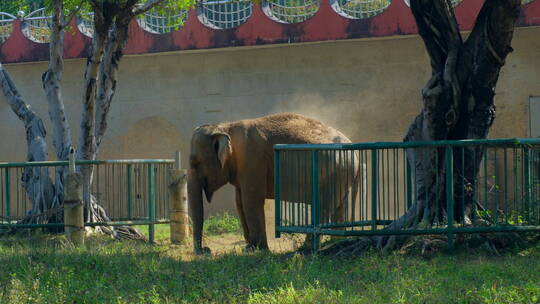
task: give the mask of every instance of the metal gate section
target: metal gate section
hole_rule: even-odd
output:
[[[282,233],[306,233],[314,236],[313,249],[318,249],[320,235],[354,236],[383,235],[447,234],[450,247],[455,233],[477,233],[513,231],[540,231],[540,139],[497,139],[453,141],[389,143],[332,144],[310,145],[275,145],[275,214],[276,238]],[[447,209],[445,217],[435,222],[432,227],[424,229],[390,229],[389,224],[400,218],[421,199],[436,200]],[[422,176],[414,165],[416,158],[423,157],[428,153],[433,156],[434,172],[440,172],[433,184],[435,196],[427,198],[421,182]],[[460,172],[460,168],[467,168],[469,163],[481,163],[474,179],[468,179]],[[470,150],[478,151],[472,155],[481,155],[481,162],[466,156]],[[466,191],[469,196],[473,210],[468,209]]]

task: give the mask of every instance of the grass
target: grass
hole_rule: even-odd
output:
[[[229,213],[225,212],[224,213],[211,216],[204,221],[204,234],[208,234],[214,236],[223,234],[227,234],[240,233],[241,229],[241,225],[238,217]],[[169,229],[169,225],[155,225],[155,239],[158,241],[163,241],[168,240],[170,236]],[[148,236],[148,226],[147,225],[143,226],[136,226],[137,229],[147,236]]]
[[[0,303],[296,303],[540,303],[540,246],[509,255],[496,257],[480,253],[473,254],[439,255],[428,259],[416,256],[371,254],[349,260],[318,256],[304,256],[287,253],[244,253],[230,245],[243,238],[237,233],[230,233],[231,219],[225,216],[215,220],[226,224],[214,231],[226,231],[226,233],[210,233],[205,240],[216,253],[218,244],[225,243],[222,253],[197,258],[191,254],[190,243],[177,247],[169,244],[167,226],[156,226],[156,246],[140,242],[120,242],[102,237],[89,237],[84,246],[77,247],[70,244],[61,236],[37,236],[0,239]]]
[[[205,233],[215,234],[232,233],[239,233],[241,230],[241,226],[239,218],[226,212],[215,216],[210,216],[204,223],[204,227]]]

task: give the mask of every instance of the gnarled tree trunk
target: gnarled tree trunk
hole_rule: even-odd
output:
[[[46,132],[42,120],[24,100],[10,76],[0,63],[0,85],[8,103],[13,111],[23,123],[26,131],[27,149],[27,161],[45,161],[48,159],[46,138]],[[26,168],[22,178],[23,185],[32,201],[32,207],[31,214],[40,214],[50,209],[55,195],[55,190],[47,168]],[[38,219],[34,218],[29,221],[34,222]]]
[[[149,10],[164,0],[149,0],[140,5],[136,1],[116,2],[90,0],[94,15],[94,37],[84,76],[85,82],[83,96],[83,103],[77,160],[96,160],[98,149],[107,127],[107,118],[116,87],[118,67],[128,35],[128,26],[135,16]],[[43,75],[42,80],[48,103],[49,114],[53,129],[53,144],[58,160],[67,160],[71,145],[71,132],[64,108],[62,95],[63,53],[65,29],[81,7],[76,7],[68,17],[64,17],[64,0],[52,0],[52,22],[50,40],[50,56],[48,69]],[[64,167],[58,167],[56,171],[56,179],[54,183],[50,178],[48,168],[26,168],[23,178],[24,186],[33,206],[24,223],[41,223],[62,221],[61,212],[53,212],[56,207],[60,208],[63,201]],[[0,66],[0,84],[11,108],[25,125],[28,145],[28,161],[48,161],[45,137],[46,133],[41,118],[25,103],[8,73]],[[99,222],[110,220],[91,192],[93,170],[92,166],[79,166],[83,179],[83,198],[85,205],[85,222]],[[119,238],[143,238],[140,232],[130,227],[101,227],[100,230]]]
[[[495,0],[485,1],[472,32],[464,43],[449,0],[411,0],[411,8],[431,60],[432,77],[422,91],[424,103],[423,109],[411,125],[404,140],[409,141],[457,140],[466,139],[486,139],[495,117],[495,107],[494,103],[495,87],[506,56],[512,51],[511,44],[515,24],[520,12],[521,0]],[[445,173],[444,158],[435,155],[444,155],[444,151],[434,149],[424,149],[419,153],[409,150],[407,154],[409,164],[416,169],[417,176],[416,183],[416,202],[404,216],[390,225],[389,229],[428,227],[447,216],[445,197]],[[456,204],[455,219],[448,219],[468,222],[473,218],[478,203],[472,200],[476,190],[472,181],[476,179],[484,151],[477,147],[465,147],[462,156],[461,151],[454,151],[455,165],[454,174],[470,182],[467,187],[461,189],[463,183],[456,183],[456,196],[465,193],[465,210],[461,210],[461,205]],[[396,237],[381,237],[378,243],[379,248],[392,249],[396,244]],[[456,202],[462,199],[456,197]]]
[[[418,27],[419,33],[423,40],[431,60],[432,76],[422,91],[423,105],[421,112],[411,124],[404,139],[407,142],[444,140],[485,139],[495,118],[495,107],[494,103],[495,89],[500,71],[508,54],[512,51],[511,44],[515,23],[520,14],[521,0],[485,0],[473,29],[465,43],[461,35],[450,0],[411,0],[410,5]],[[387,228],[392,230],[422,228],[427,228],[443,222],[447,218],[445,184],[444,150],[432,148],[408,149],[407,157],[410,167],[415,169],[415,202],[402,217],[390,224]],[[474,181],[477,177],[484,150],[478,147],[465,147],[462,153],[461,149],[453,151],[455,162],[454,166],[455,186],[455,201],[462,201],[461,192],[465,195],[463,210],[460,204],[456,204],[453,220],[469,223],[475,216],[476,207],[481,207],[473,198],[476,191]],[[340,253],[349,252],[357,252],[359,248],[365,248],[367,243],[374,243],[376,247],[385,251],[398,248],[406,241],[407,237],[385,236],[345,243],[336,247]],[[456,181],[465,180],[463,184]]]
[[[127,40],[129,23],[134,17],[130,11],[116,3],[93,3],[94,15],[94,35],[92,44],[91,53],[88,58],[85,73],[85,92],[83,96],[83,109],[79,139],[78,160],[96,160],[98,150],[106,130],[108,114],[115,90],[117,79],[117,73],[123,49]],[[97,222],[110,221],[105,211],[99,205],[96,199],[91,192],[94,170],[93,166],[80,166],[83,179],[83,198],[85,205],[85,221],[90,222]],[[136,238],[142,238],[141,233],[130,227],[101,227],[100,229],[117,237]]]

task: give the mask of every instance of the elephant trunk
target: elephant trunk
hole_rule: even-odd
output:
[[[189,213],[193,226],[193,241],[195,253],[199,254],[204,253],[205,249],[203,249],[202,244],[202,235],[204,211],[202,194],[203,188],[200,181],[199,181],[194,173],[190,170],[188,177],[188,191]]]

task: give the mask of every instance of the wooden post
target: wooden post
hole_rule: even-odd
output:
[[[80,244],[84,243],[84,236],[85,232],[84,227],[83,206],[83,202],[82,179],[80,173],[75,172],[75,152],[73,148],[70,148],[69,161],[69,171],[65,178],[64,197],[64,215],[65,233],[68,239],[75,243]]]
[[[180,244],[187,238],[188,232],[188,216],[187,193],[187,170],[181,169],[180,152],[176,152],[176,157],[175,168],[170,171],[170,183],[168,187],[170,196],[170,204],[171,208],[170,213],[170,235],[172,244]]]

